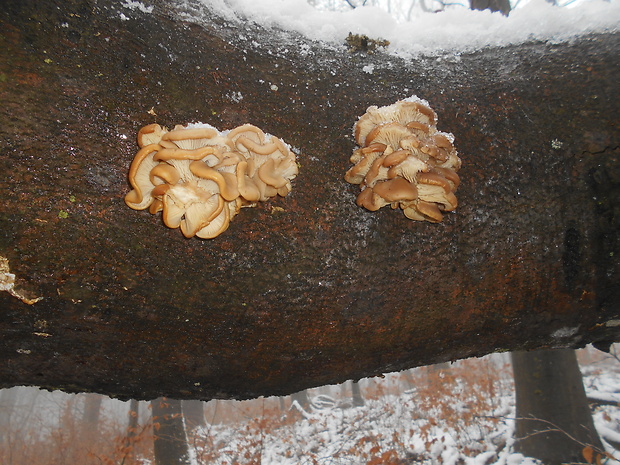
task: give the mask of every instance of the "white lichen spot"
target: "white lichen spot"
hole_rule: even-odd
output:
[[[236,103],[239,103],[243,98],[243,96],[241,92],[230,92],[226,94],[226,97],[230,100]]]
[[[276,91],[278,91],[278,86],[274,84],[273,83],[270,87],[271,90],[275,92]]]
[[[551,336],[555,338],[561,339],[571,337],[578,333],[579,327],[565,327],[557,330],[553,332]]]
[[[562,148],[564,144],[560,140],[556,139],[553,139],[551,142],[551,147],[556,150],[560,149]]]
[[[15,289],[16,275],[10,272],[9,263],[7,258],[0,256],[0,291],[5,291],[29,305],[31,305],[42,299],[42,297],[30,298],[24,295],[19,291]]]
[[[374,65],[365,65],[362,69],[365,73],[372,74],[373,74],[374,70]]]

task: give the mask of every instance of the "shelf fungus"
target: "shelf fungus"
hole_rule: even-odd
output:
[[[161,211],[165,225],[171,228],[179,228],[186,237],[214,238],[226,230],[230,221],[242,207],[255,206],[257,201],[265,201],[277,195],[286,196],[292,188],[291,182],[298,173],[295,155],[285,143],[254,126],[247,124],[229,131],[221,132],[209,125],[198,123],[185,126],[177,126],[171,131],[157,124],[147,125],[138,132],[139,149],[130,167],[129,181],[133,189],[125,197],[126,204],[134,210],[149,209],[150,213],[155,214]]]
[[[402,209],[406,217],[417,221],[442,222],[444,212],[453,210],[458,206],[455,193],[460,181],[457,173],[462,163],[453,144],[453,134],[439,132],[436,127],[437,115],[426,102],[415,96],[384,107],[370,106],[354,125],[354,136],[359,147],[349,159],[355,165],[346,172],[345,181],[361,185],[361,191],[356,200],[356,204],[374,212],[386,205]]]

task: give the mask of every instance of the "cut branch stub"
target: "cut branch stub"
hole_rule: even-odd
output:
[[[259,128],[246,124],[226,133],[221,133],[211,126],[199,123],[186,126],[177,126],[171,131],[156,124],[145,126],[138,132],[138,144],[140,148],[129,170],[129,180],[133,190],[124,197],[128,206],[137,210],[149,209],[152,214],[162,211],[163,222],[170,228],[179,228],[186,237],[214,238],[226,230],[231,219],[245,206],[254,206],[256,201],[265,201],[277,195],[286,196],[292,188],[291,182],[298,173],[295,155],[286,144],[277,138],[263,133]]]
[[[345,181],[354,184],[360,184],[362,190],[357,199],[357,204],[373,212],[388,204],[393,208],[400,207],[407,218],[438,223],[443,220],[443,212],[452,211],[458,206],[454,193],[460,181],[457,172],[461,165],[461,161],[453,144],[453,134],[439,132],[436,127],[437,116],[426,102],[414,96],[383,107],[370,106],[354,126],[355,138],[360,147],[356,149],[350,159],[354,166],[345,174]]]

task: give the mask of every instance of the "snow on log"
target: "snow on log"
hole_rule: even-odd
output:
[[[0,386],[33,385],[75,391],[95,391],[122,398],[240,398],[291,393],[304,388],[498,351],[605,344],[620,339],[620,178],[618,116],[620,34],[608,33],[559,44],[534,43],[442,57],[397,58],[378,51],[371,55],[309,41],[294,34],[229,23],[214,16],[201,25],[182,21],[170,2],[157,1],[140,8],[123,8],[111,0],[10,0],[0,12],[0,248]],[[208,240],[189,238],[161,224],[161,216],[128,209],[123,200],[129,190],[128,171],[137,149],[137,131],[150,123],[170,127],[200,122],[225,130],[250,123],[288,142],[297,154],[298,172],[289,194],[245,210],[225,233]],[[438,223],[412,221],[385,208],[372,213],[354,203],[360,189],[344,180],[355,145],[351,127],[370,105],[385,106],[413,94],[427,100],[440,117],[440,129],[454,133],[461,161],[458,209]]]

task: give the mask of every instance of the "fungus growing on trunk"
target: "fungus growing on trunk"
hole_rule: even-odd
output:
[[[133,189],[125,197],[126,204],[133,209],[140,210],[148,208],[152,215],[162,210],[162,217],[165,225],[171,228],[179,228],[186,237],[214,238],[226,230],[230,221],[239,211],[241,207],[256,205],[256,201],[265,201],[276,195],[286,196],[292,188],[291,182],[298,173],[295,155],[287,144],[251,125],[244,125],[227,132],[220,132],[209,125],[198,123],[185,126],[176,126],[171,132],[157,124],[146,125],[138,132],[138,143],[140,147],[129,169],[129,181]]]
[[[359,147],[349,159],[355,165],[345,173],[345,180],[352,184],[360,184],[361,191],[357,198],[357,204],[373,212],[388,204],[393,208],[400,207],[407,218],[420,221],[439,222],[443,220],[443,212],[452,211],[458,206],[455,193],[460,181],[457,173],[462,163],[453,144],[453,134],[439,132],[436,126],[437,116],[426,102],[414,96],[383,107],[370,106],[354,125],[354,136]]]

